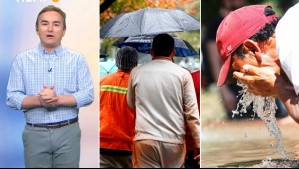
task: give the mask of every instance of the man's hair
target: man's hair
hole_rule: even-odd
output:
[[[58,13],[62,16],[63,24],[63,30],[66,30],[66,16],[65,12],[63,12],[60,8],[53,5],[48,5],[48,6],[42,9],[39,13],[36,20],[36,31],[38,31],[38,23],[40,15],[46,12],[53,11],[57,12]]]
[[[170,55],[174,48],[174,38],[167,34],[160,34],[156,36],[155,36],[153,40],[152,47],[154,54],[154,56],[170,56]]]
[[[274,22],[268,23],[261,29],[255,34],[248,39],[250,39],[256,42],[263,43],[267,42],[268,39],[275,33],[275,29],[278,23],[279,19],[280,18],[278,18],[273,21]],[[240,45],[232,54],[231,56],[235,56],[236,55],[237,57],[244,58],[245,56],[245,51],[243,45]],[[264,12],[265,16],[269,16],[275,14],[275,13],[271,7],[266,7]]]
[[[130,71],[135,67],[138,65],[138,52],[135,48],[127,46],[123,47],[118,51],[116,58],[116,66],[121,69],[125,71]]]

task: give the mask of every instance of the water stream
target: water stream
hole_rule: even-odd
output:
[[[237,115],[242,115],[243,113],[247,113],[246,107],[247,108],[252,102],[253,106],[253,112],[256,114],[262,119],[271,135],[275,137],[276,144],[270,144],[271,147],[275,145],[276,149],[274,152],[275,155],[280,154],[281,154],[282,158],[286,160],[286,152],[284,149],[282,142],[282,137],[280,129],[279,129],[275,115],[277,107],[275,102],[275,98],[271,97],[263,97],[254,95],[248,92],[247,87],[247,86],[241,83],[237,84],[242,87],[242,90],[238,93],[240,93],[241,97],[237,106],[237,110],[233,111],[233,116],[239,114]]]

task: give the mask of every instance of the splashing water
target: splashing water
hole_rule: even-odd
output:
[[[283,146],[281,132],[278,126],[275,116],[275,114],[277,107],[275,103],[275,98],[271,97],[263,97],[254,95],[248,92],[248,86],[239,82],[238,81],[238,85],[242,87],[242,90],[238,92],[240,93],[238,94],[242,95],[237,105],[237,109],[233,112],[233,117],[237,114],[242,115],[242,113],[247,113],[246,107],[247,108],[252,102],[253,104],[253,112],[256,114],[262,119],[271,135],[275,136],[276,144],[276,149],[274,152],[275,155],[280,153],[282,155],[283,159],[286,159],[286,153]],[[241,109],[239,110],[240,105],[241,105]]]
[[[253,165],[253,168],[298,168],[299,164],[299,161],[291,160],[281,160],[275,161],[270,158],[268,158],[264,160],[260,163],[262,164]]]

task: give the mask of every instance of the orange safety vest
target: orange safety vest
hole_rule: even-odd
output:
[[[107,149],[133,151],[133,143],[136,112],[127,106],[127,99],[126,101],[128,83],[130,74],[125,72],[120,71],[115,73],[104,76],[100,81],[100,148],[105,148]]]

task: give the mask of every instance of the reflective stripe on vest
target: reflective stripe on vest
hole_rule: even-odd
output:
[[[115,86],[111,85],[105,85],[101,86],[101,91],[113,92],[118,93],[127,94],[128,89],[124,87]]]

